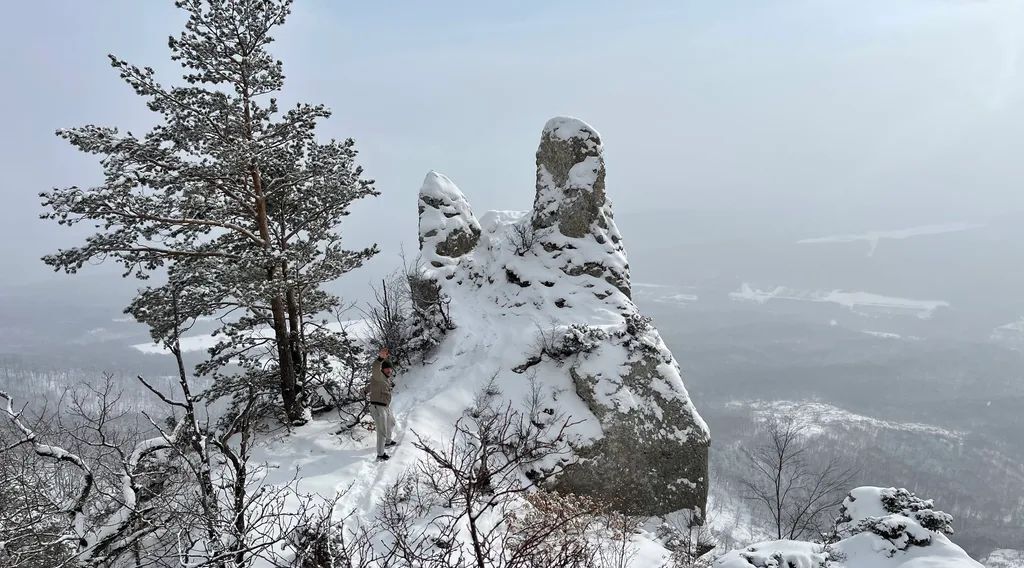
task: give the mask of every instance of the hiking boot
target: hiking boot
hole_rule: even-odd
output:
[[[391,457],[387,454],[377,455],[376,461],[380,462],[381,461],[385,461],[387,460]]]
[[[386,442],[385,447],[392,447],[397,445],[397,442],[393,440]]]

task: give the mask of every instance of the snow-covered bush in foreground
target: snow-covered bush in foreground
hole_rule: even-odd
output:
[[[843,504],[834,542],[828,545],[784,540],[761,543],[726,554],[715,562],[715,568],[820,568],[977,568],[981,566],[946,537],[952,533],[951,518],[948,514],[933,509],[932,501],[920,499],[905,489],[870,487],[860,487],[850,492]]]

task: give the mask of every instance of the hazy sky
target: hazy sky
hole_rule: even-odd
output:
[[[579,116],[596,127],[605,138],[609,190],[629,246],[628,226],[652,210],[680,209],[754,219],[816,234],[826,225],[837,232],[954,221],[982,221],[994,215],[1024,209],[1024,81],[1021,58],[1024,3],[949,0],[566,2],[357,2],[298,0],[290,23],[279,32],[275,52],[286,63],[286,101],[324,102],[336,113],[322,128],[323,137],[355,137],[365,169],[385,195],[355,208],[346,230],[355,245],[379,241],[386,251],[379,264],[394,264],[399,243],[416,246],[416,192],[426,171],[434,168],[454,178],[476,210],[528,208],[533,198],[534,152],[544,120],[559,113]],[[52,135],[56,128],[95,123],[143,131],[153,118],[107,64],[107,52],[158,69],[165,84],[174,82],[179,70],[169,62],[165,39],[180,29],[183,19],[170,0],[43,0],[8,4],[0,38],[0,101],[5,112],[0,161],[5,180],[0,211],[0,282],[29,282],[48,277],[39,255],[78,240],[68,231],[38,220],[38,192],[56,186],[97,182],[99,166]]]

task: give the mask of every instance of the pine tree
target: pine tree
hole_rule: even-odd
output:
[[[302,413],[301,389],[312,341],[329,341],[312,317],[338,304],[338,299],[323,291],[322,285],[355,268],[378,251],[375,246],[353,252],[342,248],[338,227],[354,200],[379,194],[354,161],[356,153],[352,140],[316,142],[315,126],[331,114],[323,105],[301,104],[282,112],[275,96],[283,88],[283,65],[268,52],[272,31],[286,22],[292,0],[179,0],[174,4],[188,13],[185,31],[168,41],[172,59],[184,67],[184,85],[166,87],[157,82],[154,70],[110,56],[112,67],[161,119],[159,124],[143,136],[92,125],[57,132],[81,151],[100,156],[105,180],[94,188],[69,187],[41,193],[46,217],[66,226],[90,221],[100,229],[80,246],[43,257],[46,264],[73,274],[87,262],[111,258],[125,267],[124,276],[148,277],[168,271],[180,282],[188,282],[190,316],[240,314],[220,329],[224,338],[200,370],[216,375],[230,363],[276,376],[284,412],[289,421],[300,420]],[[136,304],[167,296],[150,289],[136,299]]]

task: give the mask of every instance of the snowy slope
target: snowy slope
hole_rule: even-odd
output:
[[[812,437],[823,434],[831,430],[837,431],[854,429],[868,431],[886,430],[915,433],[960,442],[967,434],[963,432],[951,430],[928,424],[885,420],[851,412],[833,405],[818,401],[800,401],[778,400],[770,401],[754,400],[752,401],[731,401],[725,406],[736,408],[749,408],[757,420],[762,422],[778,416],[785,416],[793,421],[794,425],[800,428],[801,435]]]
[[[493,211],[476,218],[465,196],[448,177],[431,171],[420,192],[421,276],[436,284],[448,303],[454,324],[423,364],[402,370],[393,401],[399,443],[388,462],[376,462],[371,431],[361,427],[339,435],[339,422],[327,414],[296,430],[269,438],[254,458],[271,464],[268,482],[285,483],[298,476],[300,491],[340,497],[336,510],[339,517],[354,513],[353,521],[371,521],[387,488],[424,457],[411,443],[418,436],[440,446],[450,439],[454,423],[465,415],[480,390],[494,378],[503,399],[522,409],[531,391],[531,379],[540,385],[543,402],[578,421],[568,434],[579,464],[609,462],[623,470],[623,475],[603,473],[599,487],[617,495],[678,494],[689,500],[706,496],[706,470],[680,468],[669,478],[647,466],[660,458],[649,450],[677,447],[681,450],[663,452],[674,467],[691,458],[688,448],[707,449],[709,430],[690,401],[676,363],[656,329],[644,323],[630,297],[629,266],[603,190],[603,160],[588,156],[554,173],[547,170],[544,147],[538,154],[538,192],[533,211]],[[880,510],[881,488],[860,488],[848,504],[851,527],[870,517],[923,545],[887,541],[875,533],[854,530],[828,551],[807,543],[772,542],[729,553],[716,564],[724,568],[745,568],[754,566],[830,566],[854,568],[954,568],[979,566],[942,534],[924,529],[914,515]],[[631,540],[636,566],[661,566],[669,557],[656,535],[657,518],[652,517]],[[546,126],[544,135],[599,154],[600,142],[588,127],[570,119],[560,119]],[[541,335],[563,341],[575,330],[586,330],[586,347],[558,358],[540,350]],[[817,424],[851,420],[820,404],[804,417]],[[524,249],[520,238],[525,228],[543,231],[542,238]],[[618,459],[634,462],[647,474],[630,478]],[[627,452],[619,456],[600,445],[610,439]],[[567,235],[559,229],[560,218],[575,223]],[[618,476],[628,480],[628,487],[616,482]]]

